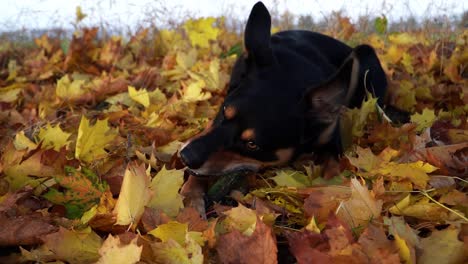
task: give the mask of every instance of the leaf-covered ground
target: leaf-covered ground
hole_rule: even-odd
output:
[[[193,207],[185,206],[179,191],[186,175],[175,154],[183,141],[200,132],[215,113],[223,98],[233,62],[242,50],[242,39],[238,33],[227,30],[222,19],[209,18],[187,21],[177,29],[156,31],[148,28],[129,38],[121,36],[102,38],[96,28],[78,28],[70,41],[44,36],[34,40],[33,46],[2,41],[0,48],[0,263],[35,262],[78,263],[286,263],[466,263],[468,248],[468,126],[467,122],[468,102],[468,30],[438,34],[419,32],[364,35],[355,31],[349,20],[343,19],[339,27],[326,33],[351,44],[368,43],[375,47],[390,81],[389,104],[412,113],[410,123],[391,122],[380,114],[373,99],[366,101],[361,109],[351,109],[343,115],[342,122],[347,152],[338,162],[328,162],[326,166],[315,164],[309,159],[303,159],[288,167],[274,168],[247,176],[248,193],[234,192],[224,205],[214,204],[204,220]]]

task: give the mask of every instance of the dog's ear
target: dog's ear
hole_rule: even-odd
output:
[[[245,46],[248,53],[248,57],[252,58],[258,66],[262,66],[272,64],[274,60],[272,51],[270,47],[271,27],[271,18],[269,13],[265,5],[261,2],[257,2],[253,7],[248,19],[247,24],[245,29],[244,38]]]
[[[359,75],[359,60],[353,51],[337,71],[326,81],[318,86],[311,89],[306,93],[306,99],[308,103],[308,111],[317,114],[313,116],[320,119],[322,118],[319,116],[323,116],[324,124],[328,122],[325,120],[334,120],[341,110],[342,106],[348,106],[349,103],[355,92],[358,85]]]
[[[354,51],[352,52],[337,71],[326,81],[318,86],[311,88],[305,95],[305,99],[307,104],[306,117],[309,123],[321,128],[318,137],[314,139],[316,144],[323,145],[332,140],[336,133],[339,122],[339,116],[343,106],[348,106],[349,103],[355,92],[358,85],[359,75],[359,61]]]

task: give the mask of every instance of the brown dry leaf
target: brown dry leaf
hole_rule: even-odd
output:
[[[239,230],[235,229],[218,237],[217,242],[216,249],[221,263],[243,263],[247,264],[252,263],[252,264],[263,263],[267,264],[270,263],[277,263],[277,249],[275,236],[271,228],[265,224],[258,218],[253,233],[249,236],[242,234]]]
[[[371,263],[380,264],[394,264],[400,263],[400,259],[397,248],[393,242],[388,239],[383,229],[378,227],[375,225],[369,225],[359,238],[358,242],[362,247],[362,249],[366,254],[368,256]]]
[[[420,161],[422,160],[430,163],[440,168],[441,174],[445,174],[463,177],[467,175],[468,170],[466,165],[468,160],[468,141],[463,143],[448,145],[431,147],[427,148],[419,149],[411,153],[405,160],[410,161]]]
[[[196,231],[201,232],[205,231],[208,227],[208,221],[202,218],[200,214],[196,209],[191,207],[189,207],[182,209],[182,210],[176,218],[177,221],[181,223],[188,223],[188,227],[190,231]]]
[[[337,212],[337,216],[342,220],[347,223],[353,228],[357,230],[366,226],[373,221],[379,218],[382,208],[383,201],[375,199],[375,195],[373,191],[369,191],[366,186],[361,185],[357,179],[353,178],[351,181],[351,188],[352,194],[350,199],[345,201],[341,203],[339,208]]]
[[[54,225],[51,217],[42,215],[38,213],[21,216],[9,217],[1,213],[0,216],[0,225],[3,229],[0,233],[0,246],[4,247],[22,245],[36,245],[41,243],[44,236],[58,231],[58,226]]]
[[[290,231],[285,233],[286,237],[288,240],[289,248],[291,252],[297,260],[299,264],[303,264],[314,263],[314,262],[327,264],[332,263],[332,257],[327,254],[327,253],[330,248],[326,240],[326,238],[323,234],[319,234],[306,230],[299,232],[294,232]]]
[[[339,205],[341,200],[348,198],[350,194],[348,190],[341,190],[333,191],[333,188],[330,186],[329,188],[325,187],[322,189],[316,189],[310,192],[310,194],[304,201],[304,211],[308,217],[314,216],[318,223],[322,223],[327,221],[330,212],[335,212]]]

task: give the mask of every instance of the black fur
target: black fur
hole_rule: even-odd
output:
[[[210,131],[204,135],[193,140],[181,150],[180,155],[183,162],[193,170],[206,166],[206,162],[222,152],[228,152],[269,164],[278,160],[278,150],[291,149],[294,153],[289,157],[288,161],[303,153],[323,149],[336,154],[341,153],[338,118],[342,106],[359,107],[366,94],[366,89],[378,97],[381,105],[387,88],[386,76],[373,49],[367,45],[360,45],[354,49],[339,41],[323,34],[307,31],[293,30],[280,32],[270,36],[271,19],[267,9],[260,1],[253,8],[249,17],[245,31],[245,40],[246,54],[237,60],[233,69],[227,95]],[[241,139],[242,132],[250,128],[256,130],[254,143]],[[226,118],[223,109],[229,106],[234,107],[236,111],[235,117],[231,119]],[[234,170],[258,168],[258,166],[236,166]],[[228,172],[229,168],[220,172],[208,170],[200,173],[217,173]],[[353,88],[350,82],[354,78],[356,84]],[[251,148],[252,144],[259,147],[255,149]]]

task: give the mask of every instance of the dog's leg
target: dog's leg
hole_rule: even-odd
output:
[[[190,175],[188,179],[184,184],[181,189],[180,193],[184,198],[184,203],[185,207],[192,207],[196,209],[200,214],[202,218],[206,219],[206,214],[204,197],[209,180],[207,179]]]

